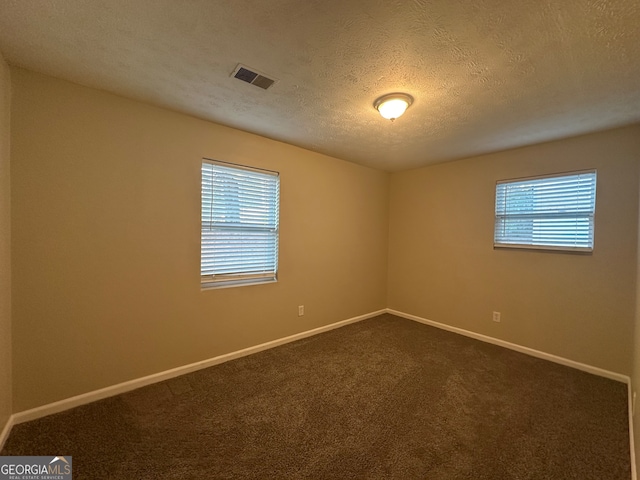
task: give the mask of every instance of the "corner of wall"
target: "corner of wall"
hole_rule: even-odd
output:
[[[12,403],[12,358],[11,317],[11,227],[10,162],[10,114],[11,94],[10,71],[0,51],[0,433],[0,447],[11,427]]]

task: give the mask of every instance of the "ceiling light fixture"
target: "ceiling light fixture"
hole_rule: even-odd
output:
[[[413,97],[404,93],[391,93],[378,98],[373,105],[379,112],[381,116],[392,121],[401,116],[413,102]]]

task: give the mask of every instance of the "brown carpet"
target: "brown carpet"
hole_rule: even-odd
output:
[[[15,426],[1,455],[72,455],[75,479],[474,479],[629,480],[630,474],[626,385],[389,315],[382,316],[32,422]]]

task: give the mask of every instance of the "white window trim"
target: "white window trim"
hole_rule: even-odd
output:
[[[201,290],[228,288],[274,283],[278,281],[278,254],[279,232],[279,172],[242,165],[235,164],[228,162],[203,158],[201,161],[201,172],[205,164],[216,165],[237,170],[244,170],[255,173],[263,174],[277,178],[276,191],[276,195],[275,228],[270,229],[275,235],[275,263],[273,271],[265,272],[232,273],[221,275],[219,279],[214,279],[214,275],[203,275],[203,257],[202,248],[204,244],[202,236],[202,232],[204,232],[202,223],[204,214],[204,209],[202,204],[204,195],[201,189],[201,252],[200,256],[201,272]],[[201,173],[201,188],[204,189],[203,177]],[[236,229],[236,227],[230,227],[229,230]]]
[[[593,210],[590,215],[591,223],[591,247],[579,247],[552,245],[524,244],[512,243],[502,243],[497,241],[496,229],[498,224],[499,214],[495,211],[494,230],[494,249],[509,249],[532,250],[584,254],[592,254],[595,246],[595,231],[596,215],[595,198],[597,195],[597,169],[587,169],[589,170],[570,171],[544,175],[517,178],[504,180],[500,180],[496,182],[496,191],[494,200],[497,204],[497,190],[499,185],[504,184],[514,183],[539,180],[547,178],[559,178],[569,176],[584,174],[595,174],[594,187],[594,199]],[[576,214],[566,214],[570,219],[578,215]]]

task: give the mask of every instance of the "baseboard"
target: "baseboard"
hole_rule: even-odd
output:
[[[455,333],[509,349],[535,357],[570,367],[596,375],[624,383],[629,384],[630,380],[629,376],[607,370],[537,350],[492,337],[470,331],[460,328],[437,322],[413,315],[391,309],[386,309],[386,312],[391,314]]]
[[[637,471],[635,455],[634,436],[633,413],[633,396],[632,392],[633,390],[631,381],[627,384],[628,388],[628,407],[629,429],[630,456],[632,480],[637,480]]]
[[[7,439],[15,422],[14,420],[16,416],[12,415],[7,419],[7,421],[5,425],[0,434],[0,450],[2,450]]]
[[[226,362],[295,341],[322,333],[383,314],[387,309],[377,311],[362,315],[268,342],[244,349],[154,374],[114,385],[97,390],[17,413],[12,416],[12,425],[30,421],[79,406],[110,397],[179,376]]]

